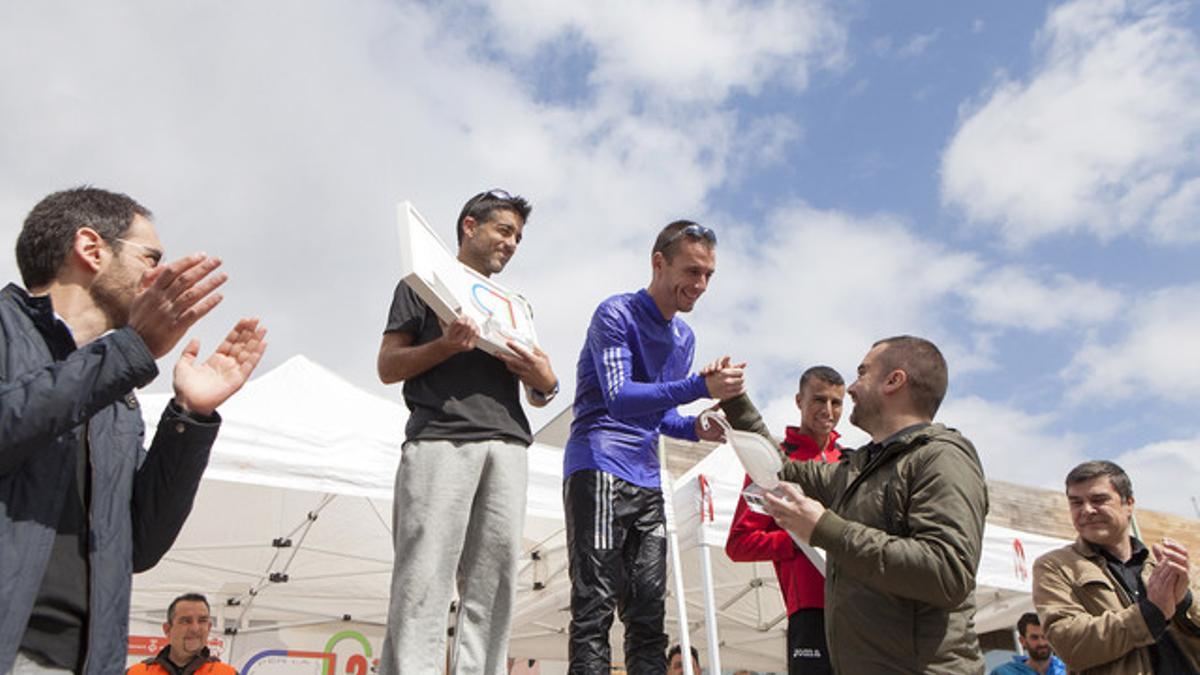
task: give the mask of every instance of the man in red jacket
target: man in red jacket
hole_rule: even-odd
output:
[[[826,642],[824,624],[824,577],[796,546],[788,532],[777,526],[773,518],[750,510],[743,498],[739,500],[726,545],[726,554],[735,562],[769,561],[773,563],[788,612],[788,675],[832,674]],[[840,454],[835,428],[841,416],[845,391],[844,381],[838,372],[828,366],[815,366],[805,371],[800,379],[796,402],[801,414],[801,426],[787,426],[782,449],[794,460],[837,462]]]

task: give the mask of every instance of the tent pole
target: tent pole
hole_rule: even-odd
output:
[[[717,673],[721,672],[715,591],[713,581],[711,555],[710,526],[715,515],[711,485],[706,475],[702,473],[696,477],[700,487],[699,519],[697,532],[700,548],[703,590],[710,672]]]
[[[721,669],[719,653],[719,644],[714,592],[712,584],[712,576],[710,546],[703,540],[700,548],[706,616],[706,630],[708,642],[709,672],[720,673]],[[703,521],[700,526],[703,530]]]
[[[685,591],[682,575],[682,565],[679,548],[673,501],[673,482],[667,469],[665,441],[660,433],[658,440],[658,453],[660,465],[660,477],[664,502],[664,514],[671,558],[677,613],[679,621],[681,656],[685,675],[700,675],[692,672],[690,653],[691,648],[687,618]]]

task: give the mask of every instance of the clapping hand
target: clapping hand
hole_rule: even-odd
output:
[[[1153,546],[1153,552],[1157,565],[1155,572],[1160,568],[1165,568],[1171,572],[1169,585],[1172,608],[1182,602],[1188,592],[1190,568],[1187,548],[1178,542],[1165,538],[1162,542]],[[1169,619],[1171,614],[1163,612]]]
[[[212,274],[221,265],[221,261],[201,253],[196,253],[164,265],[155,266],[144,273],[141,280],[140,290],[130,303],[128,325],[139,334],[154,357],[159,358],[170,352],[191,326],[220,303],[223,297],[214,291],[228,279],[224,272]]]
[[[261,359],[267,345],[264,339],[267,328],[258,326],[258,319],[247,318],[239,321],[212,355],[202,362],[198,362],[199,342],[193,338],[184,349],[174,369],[175,402],[186,410],[202,415],[211,415],[216,409],[245,384]]]

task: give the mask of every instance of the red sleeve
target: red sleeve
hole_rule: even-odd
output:
[[[744,499],[739,497],[738,502],[725,547],[726,555],[735,562],[770,561],[781,561],[790,559],[796,556],[798,550],[789,534],[778,527],[770,516],[750,510]],[[748,476],[743,486],[751,483]]]

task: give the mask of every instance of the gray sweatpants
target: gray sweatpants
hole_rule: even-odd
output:
[[[445,666],[446,619],[457,581],[459,609],[449,673],[505,675],[508,639],[516,589],[517,565],[521,552],[527,481],[527,451],[525,445],[505,440],[459,443],[427,440],[406,442],[395,480],[393,519],[395,554],[387,632],[379,667],[381,675],[441,673]]]
[[[27,656],[22,652],[18,652],[15,662],[12,667],[8,672],[8,675],[71,675],[72,670],[42,665]]]

